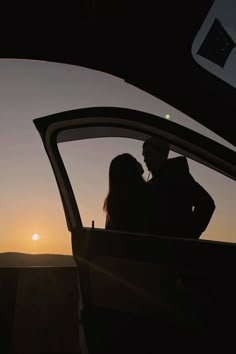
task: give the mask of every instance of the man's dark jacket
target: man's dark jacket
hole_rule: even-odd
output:
[[[215,208],[214,202],[210,195],[195,181],[189,172],[188,162],[186,158],[181,156],[176,158],[168,159],[162,168],[160,168],[156,176],[149,181],[149,189],[151,202],[149,211],[150,215],[150,232],[155,234],[169,236],[175,236],[191,238],[199,238],[201,234],[206,228],[210,220]]]

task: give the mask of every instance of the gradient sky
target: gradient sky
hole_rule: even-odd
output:
[[[158,99],[125,83],[120,79],[107,74],[71,65],[26,60],[0,59],[0,73],[1,127],[0,131],[1,147],[0,153],[1,171],[0,193],[1,197],[1,229],[0,252],[50,253],[71,254],[70,234],[67,229],[62,206],[54,176],[40,138],[32,122],[34,118],[66,110],[95,106],[116,106],[137,109],[165,117],[166,113],[170,114],[172,120],[205,134],[235,150],[236,149],[191,119]],[[99,139],[60,144],[60,149],[75,190],[84,225],[91,225],[91,220],[95,220],[96,227],[104,227],[104,215],[102,211],[102,204],[107,191],[109,162],[117,153],[130,152],[143,164],[141,153],[141,142],[133,141],[114,139],[110,140]],[[236,195],[235,182],[195,162],[189,160],[190,169],[195,179],[207,189],[214,199],[217,207],[211,222],[202,238],[232,242],[236,240],[235,232],[236,226],[235,214],[236,208]],[[36,232],[41,238],[37,241],[33,241],[32,236]]]

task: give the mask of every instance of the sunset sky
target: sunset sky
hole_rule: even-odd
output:
[[[0,131],[1,147],[0,153],[1,171],[0,193],[1,197],[1,214],[0,219],[1,227],[0,252],[50,253],[63,254],[71,254],[70,234],[67,229],[62,206],[54,176],[39,135],[33,123],[34,118],[62,111],[93,106],[114,106],[131,108],[155,114],[164,117],[169,113],[171,120],[183,124],[220,142],[235,150],[233,147],[190,118],[154,97],[125,83],[120,79],[107,74],[75,66],[53,63],[34,61],[0,59],[0,73],[1,127]],[[122,152],[130,152],[144,165],[141,153],[141,142],[117,139],[102,139],[61,144],[60,149],[70,176],[81,213],[84,225],[89,226],[94,219],[96,227],[104,227],[104,218],[102,204],[107,192],[109,163],[114,156]],[[189,161],[191,172],[195,179],[209,191],[216,203],[216,209],[211,222],[203,238],[232,242],[236,242],[235,229],[236,193],[235,182],[193,161]]]

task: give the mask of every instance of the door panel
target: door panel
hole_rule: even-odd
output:
[[[67,171],[60,155],[58,144],[70,141],[103,137],[118,137],[143,140],[152,135],[162,137],[168,141],[173,151],[184,155],[234,180],[236,179],[236,153],[213,141],[177,124],[143,112],[113,107],[97,107],[64,112],[34,120],[35,124],[41,136],[55,175],[64,208],[69,230],[71,231],[73,255],[78,266],[81,308],[81,325],[84,330],[85,339],[90,353],[114,354],[127,353],[162,353],[179,350],[186,353],[202,352],[204,347],[206,352],[227,352],[234,343],[235,295],[236,245],[199,240],[188,240],[180,238],[162,238],[157,236],[84,228],[76,200]]]
[[[196,351],[200,345],[209,346],[209,350],[221,346],[227,346],[233,339],[232,331],[235,312],[234,296],[236,295],[232,271],[235,267],[235,250],[230,245],[204,241],[192,241],[181,239],[167,239],[155,236],[126,233],[122,233],[88,229],[79,234],[74,234],[73,238],[79,240],[80,249],[73,248],[74,257],[78,265],[79,274],[83,299],[85,299],[82,318],[88,338],[88,343],[98,343],[93,353],[97,353],[98,347],[105,351],[114,350],[114,342],[119,336],[122,347],[118,346],[116,350],[129,353],[132,347],[134,338],[141,336],[140,345],[135,349],[138,353],[145,349],[147,353],[158,353],[155,342],[159,342],[161,350],[165,348],[174,349],[176,345],[187,352],[188,346],[197,340]],[[96,342],[98,333],[106,341],[107,349],[102,342]],[[84,285],[83,278],[87,279],[86,287]],[[109,333],[109,340],[105,333]],[[219,337],[215,338],[218,333]]]

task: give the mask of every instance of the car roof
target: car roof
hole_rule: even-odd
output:
[[[197,63],[192,54],[192,46],[199,31],[214,3],[212,0],[197,1],[193,0],[189,2],[157,1],[140,2],[115,0],[95,0],[87,1],[78,0],[66,3],[48,4],[22,2],[14,4],[14,8],[9,4],[2,5],[2,17],[0,22],[1,32],[1,47],[0,52],[2,58],[15,58],[45,60],[82,66],[106,72],[119,77],[131,84],[157,97],[183,112],[234,145],[236,141],[234,130],[234,123],[236,112],[235,88],[210,72]]]

